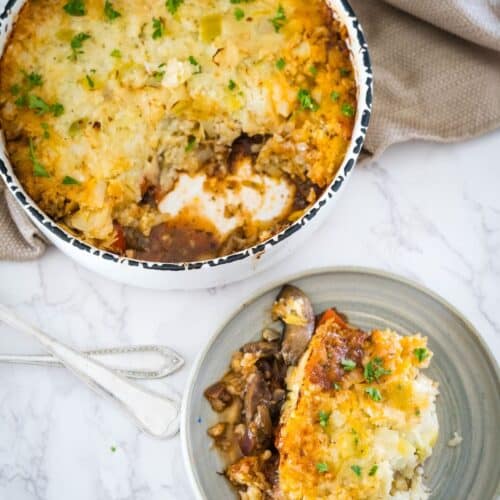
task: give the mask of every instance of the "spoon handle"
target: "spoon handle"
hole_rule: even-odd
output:
[[[91,350],[82,353],[103,364],[115,372],[128,378],[143,379],[152,379],[163,378],[176,371],[183,365],[184,361],[181,356],[165,346],[155,345],[136,345],[132,346]],[[50,354],[30,355],[0,354],[0,363],[9,363],[51,366],[64,366],[59,360]]]
[[[0,304],[0,319],[15,329],[25,333],[39,341],[52,355],[60,360],[63,364],[92,388],[120,404],[135,420],[141,429],[155,437],[164,438],[173,436],[178,430],[179,403],[159,394],[143,388],[108,369],[99,362],[92,359],[59,342],[16,317],[9,309]]]

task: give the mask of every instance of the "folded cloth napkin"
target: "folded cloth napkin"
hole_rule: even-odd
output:
[[[350,0],[364,29],[371,55],[375,81],[373,113],[366,141],[363,160],[380,155],[389,145],[413,139],[421,139],[445,142],[463,139],[484,133],[500,126],[500,0]],[[37,258],[43,253],[46,243],[19,208],[0,183],[0,259],[22,260]]]

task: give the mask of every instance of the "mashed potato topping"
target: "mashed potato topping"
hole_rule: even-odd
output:
[[[391,330],[373,331],[363,344],[362,356],[356,359],[356,351],[347,351],[344,339],[359,332],[338,323],[335,317],[319,326],[301,362],[289,375],[288,386],[291,390],[283,411],[282,424],[277,441],[277,447],[280,454],[279,483],[283,498],[306,500],[324,498],[340,500],[365,499],[390,499],[409,500],[426,499],[428,495],[422,483],[421,465],[430,456],[438,435],[438,424],[435,405],[438,385],[421,373],[420,369],[427,367],[432,355],[426,346],[426,340],[418,335],[403,338]],[[340,372],[333,369],[335,364],[340,364]]]
[[[351,135],[356,105],[355,81],[345,40],[345,29],[335,20],[323,0],[28,0],[21,12],[0,64],[0,120],[15,171],[25,188],[44,211],[75,234],[97,246],[138,258],[175,261],[194,260],[226,254],[266,239],[300,216],[331,181],[342,161]]]

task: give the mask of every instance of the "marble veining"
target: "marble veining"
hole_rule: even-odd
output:
[[[477,328],[500,360],[500,171],[498,167],[500,131],[461,144],[445,145],[411,143],[392,147],[374,164],[354,169],[351,181],[326,224],[313,236],[311,244],[301,247],[291,258],[267,272],[229,286],[189,292],[165,292],[141,290],[108,281],[81,268],[53,248],[39,262],[0,263],[0,301],[46,331],[80,349],[138,343],[164,343],[185,356],[187,366],[167,379],[147,383],[150,387],[174,395],[182,395],[188,371],[201,347],[228,315],[257,290],[271,282],[309,268],[336,265],[360,265],[384,269],[415,280],[431,288],[461,310]],[[63,369],[0,365],[0,500],[40,500],[185,500],[193,498],[182,463],[179,439],[158,441],[141,434],[119,409],[97,396]],[[0,352],[40,352],[35,342],[0,325]]]

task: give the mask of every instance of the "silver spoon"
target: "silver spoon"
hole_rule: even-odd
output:
[[[136,379],[156,379],[168,376],[183,366],[184,362],[183,358],[167,347],[158,345],[135,345],[137,346],[118,347],[86,351],[81,353],[101,363],[115,372],[126,377]],[[36,355],[30,355],[0,354],[0,363],[8,363],[50,366],[63,366],[62,362],[50,354]]]
[[[77,376],[98,392],[119,403],[136,422],[141,429],[155,437],[162,438],[171,437],[177,433],[179,425],[179,415],[180,407],[179,402],[139,386],[107,368],[99,362],[57,341],[18,318],[7,308],[0,304],[0,319],[15,329],[25,333],[36,339],[56,358]]]

